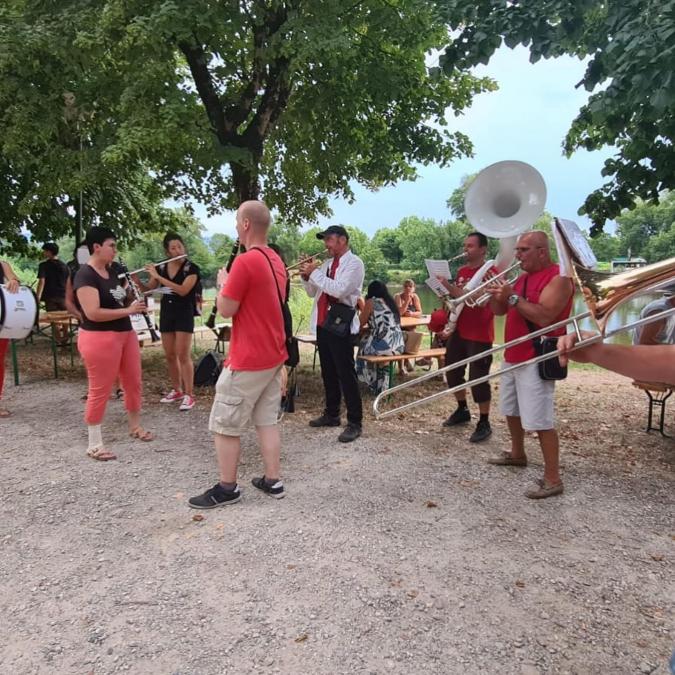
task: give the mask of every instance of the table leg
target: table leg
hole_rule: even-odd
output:
[[[54,368],[54,375],[55,379],[58,379],[58,357],[56,339],[56,324],[52,322],[51,327],[51,345],[53,358]]]

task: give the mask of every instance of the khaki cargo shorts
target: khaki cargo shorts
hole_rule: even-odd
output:
[[[209,420],[209,430],[215,433],[228,436],[241,436],[251,423],[256,427],[276,425],[281,401],[281,365],[273,368],[259,371],[233,371],[228,367],[222,371],[215,388],[216,393]]]

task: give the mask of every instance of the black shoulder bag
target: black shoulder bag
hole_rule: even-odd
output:
[[[282,299],[275,272],[270,259],[262,249],[254,247],[255,250],[259,250],[267,260],[270,267],[277,290],[283,319],[286,339],[285,345],[288,353],[288,358],[284,364],[292,368],[298,365],[300,359],[299,354],[299,346],[297,338],[293,334],[292,319],[292,315],[288,306],[288,299],[290,282],[287,278],[287,297],[286,302]]]
[[[534,350],[537,356],[556,353],[556,356],[552,356],[548,359],[537,363],[539,375],[542,380],[564,380],[567,376],[567,366],[561,366],[557,354],[557,348],[558,336],[540,336],[532,339]],[[539,329],[531,322],[523,317],[531,333]],[[523,298],[526,299],[527,281],[526,277],[523,292]]]

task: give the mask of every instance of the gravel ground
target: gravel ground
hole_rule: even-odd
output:
[[[283,420],[283,468],[288,497],[277,502],[249,486],[260,465],[253,434],[244,437],[240,482],[245,494],[240,504],[202,513],[186,508],[186,498],[211,485],[217,477],[208,427],[208,396],[189,414],[149,402],[145,422],[158,436],[151,444],[128,439],[121,402],[110,402],[103,434],[119,461],[99,464],[85,457],[86,437],[81,419],[82,376],[58,381],[44,379],[8,389],[6,402],[15,415],[0,422],[0,447],[5,488],[0,497],[0,592],[0,673],[273,673],[664,673],[673,647],[674,441],[641,431],[646,413],[646,396],[615,375],[586,370],[573,371],[558,393],[566,494],[540,503],[526,500],[522,494],[542,472],[536,440],[528,439],[531,463],[526,470],[486,466],[485,458],[506,446],[504,421],[493,415],[494,437],[477,448],[466,441],[470,429],[441,430],[439,423],[449,411],[448,402],[416,410],[396,421],[366,421],[366,435],[351,445],[338,444],[336,429],[310,430],[306,422],[321,406],[316,377],[308,370],[301,375],[297,412]],[[154,401],[161,385],[153,380],[147,388]]]

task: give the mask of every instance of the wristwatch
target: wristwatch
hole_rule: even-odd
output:
[[[520,297],[518,294],[512,294],[508,297],[507,302],[509,306],[514,307],[519,303]]]

